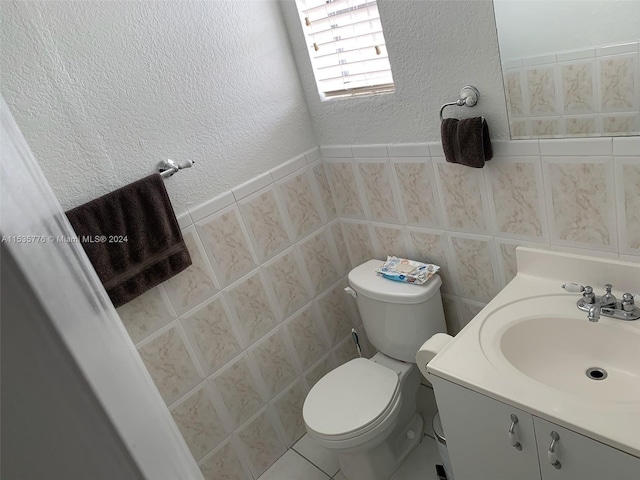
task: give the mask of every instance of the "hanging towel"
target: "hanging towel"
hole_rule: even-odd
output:
[[[486,161],[490,160],[493,155],[488,126],[483,117],[475,117],[473,118],[459,120],[452,118],[444,119],[441,125],[441,130],[442,144],[447,162],[460,164],[476,168],[482,168]]]
[[[119,307],[182,271],[191,265],[191,259],[185,244],[161,176],[154,174],[66,212],[68,218],[115,307]]]

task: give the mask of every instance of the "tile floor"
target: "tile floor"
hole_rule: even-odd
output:
[[[306,434],[258,479],[260,480],[347,480],[339,470],[339,465],[336,457],[325,449],[315,444],[309,436]],[[409,457],[393,475],[390,480],[438,480],[435,470],[435,464],[440,463],[435,440],[426,435],[423,440]]]

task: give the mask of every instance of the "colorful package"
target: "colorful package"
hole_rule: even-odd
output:
[[[436,265],[423,263],[411,260],[388,256],[386,261],[381,267],[376,270],[377,274],[390,280],[421,285],[423,284],[441,268]]]

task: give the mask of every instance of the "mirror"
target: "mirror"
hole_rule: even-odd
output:
[[[511,139],[640,135],[640,0],[494,0],[494,7],[510,128]]]

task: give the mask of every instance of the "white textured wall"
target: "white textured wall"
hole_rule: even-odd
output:
[[[1,74],[2,92],[63,207],[70,208],[152,172],[157,162],[165,158],[196,160],[196,167],[173,177],[166,184],[177,213],[185,212],[189,203],[198,204],[281,163],[317,144],[279,8],[273,1],[227,1],[115,2],[111,1],[17,2],[2,0]]]
[[[394,94],[320,101],[293,0],[284,0],[283,9],[317,136],[321,144],[364,144],[435,141],[440,139],[438,111],[441,105],[457,99],[460,89],[467,84],[474,84],[481,92],[480,103],[472,109],[452,107],[445,115],[463,117],[483,115],[488,120],[493,138],[509,138],[508,124],[492,3],[488,0],[455,1],[409,0],[379,0],[378,4],[385,33],[396,89]]]
[[[495,0],[495,13],[500,42],[500,49],[503,60],[518,59],[523,57],[547,54],[559,51],[604,45],[610,43],[638,40],[640,36],[640,1],[634,0]]]

